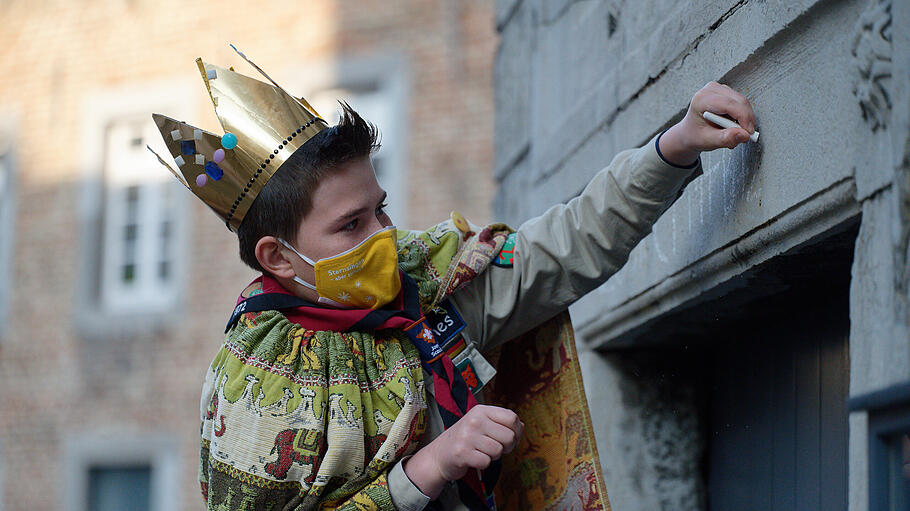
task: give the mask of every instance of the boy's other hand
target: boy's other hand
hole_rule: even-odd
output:
[[[712,81],[707,84],[694,95],[684,118],[662,135],[659,142],[661,153],[669,162],[682,166],[689,165],[696,160],[702,151],[709,151],[719,148],[733,148],[739,144],[748,141],[750,134],[755,132],[755,115],[751,105],[745,97],[728,86]],[[702,115],[706,110],[719,115],[725,115],[733,119],[745,129],[735,128],[721,128],[705,120]]]
[[[484,469],[504,454],[512,451],[519,441],[523,431],[524,425],[513,411],[500,407],[485,405],[477,405],[472,408],[455,424],[407,460],[404,469],[408,477],[424,494],[434,500],[438,496],[446,482],[460,479],[471,469]]]

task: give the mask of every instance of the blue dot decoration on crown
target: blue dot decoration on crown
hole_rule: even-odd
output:
[[[205,171],[208,176],[215,181],[217,181],[221,179],[223,175],[223,171],[218,165],[211,161],[210,161],[205,164]]]
[[[221,144],[223,148],[229,150],[235,148],[238,142],[237,137],[233,133],[227,132],[222,136],[221,140]]]
[[[182,140],[180,143],[181,147],[181,151],[182,155],[193,155],[195,152],[195,142],[192,140]]]

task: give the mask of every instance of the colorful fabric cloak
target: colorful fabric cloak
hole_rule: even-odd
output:
[[[202,441],[199,478],[209,509],[331,509],[394,510],[387,486],[387,472],[398,459],[414,451],[426,425],[425,385],[417,351],[400,329],[388,328],[365,332],[324,329],[326,311],[304,307],[298,310],[241,313],[208,371],[201,405]],[[503,458],[503,472],[495,491],[499,510],[609,510],[569,318],[566,311],[489,354],[498,364],[498,374],[484,390],[485,402],[513,409],[525,422],[525,433],[517,449]],[[511,230],[500,223],[474,230],[456,216],[426,231],[399,231],[399,261],[401,269],[417,282],[421,306],[427,311],[485,270],[501,251]],[[237,302],[271,289],[262,288],[267,279],[257,279]]]

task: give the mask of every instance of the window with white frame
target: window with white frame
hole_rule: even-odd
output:
[[[146,116],[134,117],[127,116],[112,120],[107,126],[104,135],[103,170],[104,201],[103,210],[103,247],[101,251],[100,283],[101,305],[108,312],[134,312],[165,307],[172,301],[178,290],[178,282],[174,272],[179,255],[177,237],[181,219],[179,215],[183,191],[178,183],[147,151],[146,144],[155,145],[161,138],[155,126]]]
[[[151,489],[152,467],[148,464],[122,466],[114,465],[96,465],[88,467],[88,490],[86,506],[86,511],[119,511],[127,509],[134,511],[149,511],[151,507]]]
[[[61,507],[62,511],[117,511],[126,509],[141,511],[163,511],[177,508],[180,466],[176,439],[170,433],[149,433],[135,436],[124,434],[92,433],[69,433],[62,438]]]
[[[363,118],[377,126],[381,134],[382,147],[371,158],[379,183],[388,194],[388,204],[387,213],[397,225],[406,225],[406,195],[404,173],[404,157],[400,133],[403,128],[402,121],[401,106],[393,86],[381,79],[362,81],[357,85],[324,88],[314,93],[308,100],[330,125],[336,124],[340,117],[341,108],[338,101],[343,100],[350,104]]]

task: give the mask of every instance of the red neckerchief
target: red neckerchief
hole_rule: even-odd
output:
[[[300,300],[301,305],[279,309],[290,321],[310,330],[342,332],[364,330],[377,330],[385,328],[406,328],[421,316],[416,282],[399,270],[402,282],[402,289],[392,302],[376,310],[366,309],[342,309]],[[264,274],[251,282],[236,301],[235,316],[243,303],[251,304],[256,301],[261,300],[263,295],[283,295],[289,297],[296,297],[272,277]],[[261,293],[245,296],[247,289],[261,284]],[[272,309],[244,307],[242,313],[255,312]],[[233,317],[229,328],[237,318]]]

